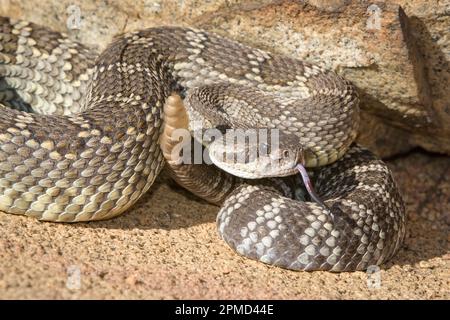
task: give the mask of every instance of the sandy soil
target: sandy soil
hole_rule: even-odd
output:
[[[450,299],[450,256],[449,252],[450,198],[450,158],[416,152],[389,161],[405,200],[408,214],[407,237],[403,247],[396,257],[381,269],[381,286],[377,289],[368,289],[366,272],[336,274],[324,272],[307,273],[287,271],[243,258],[234,253],[216,235],[215,218],[218,209],[198,199],[176,186],[165,175],[161,175],[149,193],[124,215],[110,221],[69,225],[39,222],[31,218],[0,213],[0,298],[43,299],[111,298],[190,299],[208,298],[293,299],[386,298]]]

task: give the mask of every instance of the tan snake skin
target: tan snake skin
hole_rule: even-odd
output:
[[[243,255],[271,264],[298,270],[323,270],[344,271],[365,269],[369,265],[383,263],[395,253],[403,240],[405,219],[403,203],[386,165],[365,150],[351,144],[355,137],[357,125],[357,96],[351,84],[333,73],[300,61],[270,54],[199,30],[171,27],[155,28],[129,33],[119,37],[95,60],[96,54],[80,44],[71,41],[61,34],[31,23],[0,18],[0,100],[4,105],[0,105],[0,211],[31,216],[44,220],[68,222],[97,220],[115,217],[131,206],[149,189],[165,161],[159,145],[164,117],[163,106],[173,91],[188,97],[186,106],[192,119],[197,117],[213,127],[215,113],[201,109],[203,98],[215,97],[213,91],[197,87],[226,83],[278,94],[278,98],[268,97],[260,98],[267,103],[287,106],[301,100],[304,106],[303,117],[283,111],[273,120],[276,109],[263,111],[252,107],[257,99],[238,96],[240,101],[246,100],[240,111],[260,118],[267,125],[295,132],[309,151],[307,165],[311,167],[327,165],[314,170],[315,183],[318,191],[337,217],[333,221],[316,203],[292,199],[288,185],[280,180],[274,188],[265,182],[248,184],[212,169],[209,180],[191,181],[205,175],[201,168],[194,173],[188,169],[178,182],[210,201],[220,203],[225,200],[218,216],[218,232],[230,246]],[[206,186],[214,182],[215,196],[196,190],[203,181]],[[227,95],[216,99],[219,103],[228,97],[228,106],[235,106],[232,88]],[[175,176],[178,169],[170,164]]]

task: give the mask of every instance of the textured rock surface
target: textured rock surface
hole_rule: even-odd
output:
[[[111,221],[71,225],[40,223],[33,219],[0,213],[0,298],[367,298],[450,298],[448,234],[450,222],[450,165],[448,157],[414,153],[406,157],[395,158],[389,162],[405,199],[409,216],[405,244],[399,253],[381,272],[381,289],[368,290],[366,273],[361,272],[340,274],[324,273],[298,273],[270,267],[238,256],[218,239],[214,222],[218,208],[204,203],[173,185],[163,174],[145,197],[124,215]],[[274,0],[185,0],[107,1],[96,4],[89,0],[77,1],[81,16],[80,30],[70,28],[76,24],[76,9],[69,0],[37,2],[30,0],[15,1],[1,0],[0,14],[33,21],[67,33],[72,37],[100,50],[118,33],[145,27],[167,24],[201,27],[267,50],[286,54],[330,67],[352,80],[359,88],[364,102],[360,140],[381,155],[391,155],[419,145],[427,149],[450,154],[450,37],[450,5],[449,1],[403,0],[376,3],[381,10],[381,29],[366,28],[372,13],[366,11],[372,2],[341,0],[280,1]],[[80,273],[80,289],[76,281],[77,269]],[[398,10],[398,4],[403,7],[405,14]]]
[[[358,87],[362,97],[363,119],[359,141],[385,157],[419,146],[432,151],[450,154],[450,92],[447,87],[450,82],[450,1],[407,0],[381,1],[377,2],[340,0],[327,1],[319,0],[302,1],[274,0],[255,1],[251,0],[170,0],[112,1],[96,3],[88,0],[80,0],[74,8],[69,0],[41,2],[37,7],[32,0],[17,1],[3,0],[0,6],[0,14],[28,20],[49,26],[100,50],[118,33],[158,25],[179,25],[201,27],[264,49],[285,54],[329,67],[336,70],[354,82]]]
[[[196,299],[200,298],[305,299],[343,298],[370,299],[388,298],[393,299],[450,299],[450,255],[448,250],[450,217],[450,164],[447,157],[415,153],[405,158],[399,158],[389,162],[404,197],[409,216],[405,243],[396,257],[381,269],[381,288],[368,290],[366,273],[294,272],[272,267],[238,256],[217,236],[215,221],[218,208],[199,201],[188,193],[173,185],[169,186],[165,177],[161,176],[149,192],[127,213],[110,221],[69,225],[39,222],[30,218],[0,213],[0,298],[130,298],[175,298]],[[79,269],[80,283],[75,280]]]

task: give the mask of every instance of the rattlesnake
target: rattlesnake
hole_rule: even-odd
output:
[[[405,231],[404,205],[387,166],[367,150],[354,144],[358,120],[358,100],[354,86],[334,73],[313,65],[252,48],[201,30],[175,27],[162,27],[127,33],[118,37],[99,55],[59,33],[29,22],[0,18],[0,124],[0,210],[8,213],[23,214],[49,221],[71,222],[107,219],[118,215],[135,203],[151,186],[167,158],[169,172],[185,187],[211,202],[222,204],[217,221],[220,236],[234,249],[245,256],[290,269],[345,271],[366,269],[369,265],[383,263],[393,255],[401,244]],[[187,165],[171,162],[170,154],[161,152],[159,142],[165,152],[173,147],[173,142],[165,134],[183,113],[169,112],[186,108],[190,119],[202,120],[204,125],[222,124],[231,111],[241,116],[257,118],[267,126],[280,128],[297,136],[305,149],[305,164],[310,167],[316,188],[329,210],[314,202],[297,200],[287,179],[244,181],[208,165]],[[166,126],[164,126],[164,104],[166,109]]]

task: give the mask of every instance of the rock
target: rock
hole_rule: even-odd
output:
[[[92,2],[88,0],[80,0],[75,7],[71,0],[43,1],[37,6],[30,0],[16,2],[5,0],[0,4],[0,14],[33,21],[67,33],[70,37],[100,50],[108,44],[114,35],[136,29],[160,25],[179,25],[203,28],[260,48],[323,65],[336,71],[350,80],[358,87],[361,99],[362,119],[358,141],[382,156],[389,156],[404,152],[416,146],[432,151],[450,154],[450,65],[450,40],[448,36],[450,25],[450,4],[443,1],[408,0],[398,0],[387,3],[361,0],[301,0],[297,1],[279,0],[219,0],[215,1],[183,0],[162,1],[158,0]]]

